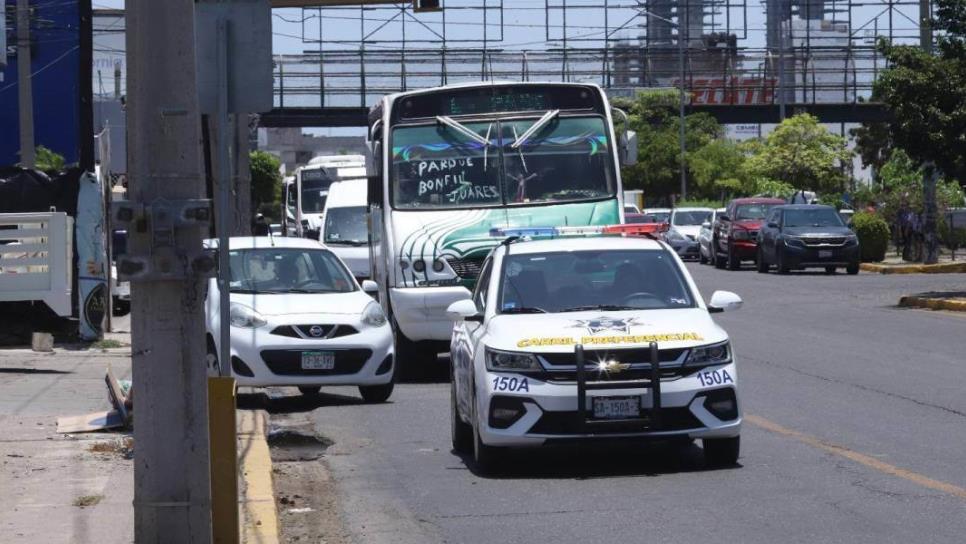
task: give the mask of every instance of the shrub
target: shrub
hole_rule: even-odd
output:
[[[861,261],[866,262],[878,262],[884,260],[890,237],[890,230],[887,222],[880,215],[864,212],[854,214],[852,221],[853,229],[857,234],[861,247]]]

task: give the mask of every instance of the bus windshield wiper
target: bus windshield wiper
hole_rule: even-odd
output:
[[[436,120],[469,138],[487,147],[491,144],[488,139],[478,134],[464,125],[453,119],[447,116],[437,116]]]
[[[577,306],[560,310],[560,312],[572,312],[596,310],[605,311],[615,311],[638,310],[642,308],[637,307],[617,305],[587,305],[583,306]]]
[[[367,245],[368,241],[359,240],[343,239],[344,240],[337,239],[332,240],[326,240],[324,244],[333,245],[346,245],[358,247],[360,246]]]
[[[534,307],[513,307],[504,309],[501,313],[506,314],[518,314],[541,313],[547,313],[546,310],[540,308]]]
[[[553,119],[559,115],[560,109],[548,111],[538,120],[532,125],[511,144],[511,149],[516,149],[523,145],[528,139],[540,130]]]

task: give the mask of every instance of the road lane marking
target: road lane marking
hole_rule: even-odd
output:
[[[871,456],[863,454],[842,446],[782,426],[765,418],[753,415],[745,415],[744,420],[756,426],[771,432],[794,439],[802,443],[845,458],[880,472],[906,480],[926,488],[944,493],[966,500],[966,489],[955,485],[930,478],[924,475],[901,468],[879,460]]]

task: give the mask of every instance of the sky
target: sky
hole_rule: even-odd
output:
[[[480,47],[485,32],[489,45],[506,49],[536,49],[561,46],[565,27],[570,46],[599,47],[601,38],[609,32],[612,38],[635,38],[639,33],[633,22],[624,30],[616,30],[634,16],[637,0],[448,0],[442,0],[446,10],[446,33],[452,47]],[[304,10],[297,8],[277,9],[273,11],[273,53],[290,54],[319,49],[317,43],[303,43],[303,38],[317,41],[320,34],[326,39],[325,49],[355,49],[360,36],[364,34],[382,43],[371,43],[372,48],[397,48],[405,29],[407,40],[428,40],[414,46],[431,47],[443,30],[443,13],[420,14],[402,24],[398,9],[388,6],[367,10],[367,25],[360,22],[360,8],[326,9],[320,22],[317,10]],[[714,17],[719,30],[728,30],[725,18],[730,19],[730,30],[739,36],[739,46],[764,47],[764,0],[708,0],[717,3]],[[859,36],[874,28],[876,18],[881,29],[888,25],[890,0],[852,0],[852,29]],[[918,11],[915,0],[893,0],[893,29],[902,36],[915,36],[915,21]],[[123,8],[124,0],[96,0],[94,8]],[[482,23],[484,4],[486,8],[487,24]],[[839,18],[846,20],[849,12],[841,12]],[[548,15],[544,8],[546,2],[551,6]],[[709,25],[712,18],[709,14],[704,21]],[[568,5],[565,19],[563,3]],[[846,6],[845,2],[839,1],[837,5]]]
[[[383,6],[366,9],[365,23],[361,19],[362,8],[330,8],[325,10],[292,8],[273,10],[273,53],[278,55],[311,52],[320,49],[319,37],[323,37],[322,50],[358,50],[360,38],[364,35],[368,38],[367,51],[399,50],[405,32],[408,49],[434,49],[439,47],[445,17],[445,32],[450,48],[481,48],[485,37],[488,48],[521,51],[563,47],[562,37],[566,34],[569,47],[600,48],[606,34],[615,39],[635,40],[642,32],[636,26],[643,18],[635,17],[638,0],[442,0],[446,12],[402,15],[398,7]],[[893,28],[897,36],[911,39],[919,35],[914,20],[918,15],[918,0],[851,0],[852,9],[839,10],[835,17],[841,21],[850,21],[856,44],[871,45],[873,30],[877,26],[880,31],[888,27],[890,16],[889,3],[894,6],[891,16]],[[765,40],[764,0],[705,0],[717,6],[705,18],[705,30],[729,31],[737,35],[739,47],[763,48]],[[123,8],[124,0],[95,0],[94,8]],[[828,6],[848,7],[847,0],[826,0]],[[334,95],[327,103],[340,100],[360,100],[347,96]],[[345,131],[314,130],[310,132],[340,134]],[[350,65],[341,69],[351,71],[359,69]],[[374,101],[374,95],[369,95],[366,102]],[[329,70],[338,70],[338,66],[330,66]],[[716,28],[709,28],[713,20]]]

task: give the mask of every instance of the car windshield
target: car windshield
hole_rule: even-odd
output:
[[[844,225],[840,216],[834,209],[826,208],[816,208],[812,209],[788,209],[784,211],[784,226],[791,227],[839,227]]]
[[[616,184],[611,150],[604,122],[600,117],[558,117],[546,123],[525,139],[521,138],[538,120],[530,119],[477,122],[448,120],[455,125],[440,123],[429,126],[413,126],[396,128],[393,133],[391,184],[394,207],[404,209],[480,207],[547,202],[573,201],[614,196]]]
[[[584,251],[511,255],[505,258],[501,287],[499,308],[502,313],[541,312],[551,313],[588,310],[622,310],[688,308],[694,306],[694,300],[682,273],[668,252],[661,250],[590,250]]]
[[[323,242],[327,244],[340,245],[364,245],[368,243],[367,210],[363,205],[356,207],[345,207],[329,208],[325,218],[324,237]]]
[[[696,210],[694,211],[676,211],[673,215],[672,224],[676,226],[698,226],[705,222],[710,220],[712,211],[704,211]]]
[[[737,206],[734,220],[759,220],[764,219],[770,209],[774,207],[777,204],[743,204]]]
[[[255,248],[229,251],[230,273],[230,290],[234,293],[276,294],[281,293],[340,293],[354,291],[355,287],[352,279],[334,254],[325,249],[279,248]]]

